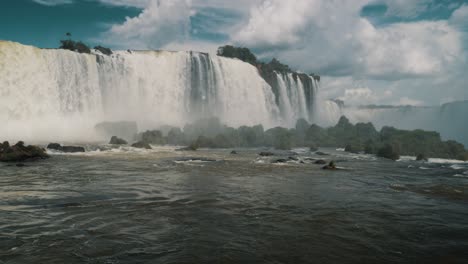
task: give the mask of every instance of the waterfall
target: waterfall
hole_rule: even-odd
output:
[[[62,140],[89,140],[95,137],[94,127],[97,123],[105,121],[137,121],[140,130],[153,129],[163,125],[182,126],[203,117],[217,116],[223,123],[232,126],[263,124],[266,128],[277,126],[293,127],[298,118],[303,118],[309,121],[313,121],[316,94],[318,85],[317,81],[309,76],[290,73],[276,76],[282,93],[277,92],[278,87],[272,87],[259,73],[257,68],[240,60],[224,58],[204,53],[157,51],[116,51],[112,56],[105,56],[96,51],[91,54],[81,54],[67,50],[41,49],[12,42],[0,41],[0,138],[12,140],[18,139],[39,141]]]

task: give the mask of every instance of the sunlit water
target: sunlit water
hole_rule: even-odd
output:
[[[204,150],[192,153],[176,152],[171,148],[161,148],[151,151],[139,151],[129,148],[93,153],[82,155],[53,155],[51,159],[28,164],[24,167],[17,167],[13,164],[0,164],[0,263],[464,263],[468,262],[468,163],[447,164],[442,161],[423,163],[405,160],[398,162],[383,161],[369,156],[347,154],[343,152],[327,150],[333,156],[317,156],[305,150],[297,150],[299,161],[292,161],[285,164],[273,164],[269,162],[281,157],[261,158],[256,155],[260,150],[238,150],[239,155],[231,155],[229,150]],[[309,158],[335,159],[343,171],[324,171]]]

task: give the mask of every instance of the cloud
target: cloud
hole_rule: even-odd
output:
[[[50,6],[60,5],[67,4],[71,4],[74,2],[71,0],[32,0],[35,2],[39,4]]]
[[[233,36],[234,42],[253,48],[259,52],[261,57],[277,57],[288,63],[306,71],[319,72],[337,76],[353,75],[383,79],[394,78],[419,77],[434,74],[443,70],[445,65],[449,64],[456,60],[462,51],[460,34],[445,21],[398,23],[388,25],[384,27],[377,27],[365,18],[360,16],[360,11],[369,1],[358,0],[354,1],[338,0],[334,1],[318,0],[299,0],[293,5],[286,1],[276,0],[269,0],[253,8],[248,23]]]
[[[106,32],[105,37],[109,43],[118,43],[123,47],[130,47],[134,49],[157,49],[173,42],[185,42],[188,36],[190,28],[190,16],[193,15],[189,0],[174,0],[172,1],[150,1],[140,15],[132,18],[128,17],[124,23],[112,26],[108,32]],[[118,1],[122,3],[126,1]]]

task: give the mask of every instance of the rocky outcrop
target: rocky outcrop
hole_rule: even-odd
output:
[[[58,151],[66,153],[83,153],[85,152],[85,148],[84,147],[74,146],[61,146],[60,144],[56,143],[50,143],[47,147],[47,149]]]
[[[16,145],[10,146],[9,142],[0,143],[0,162],[20,162],[37,159],[44,159],[49,157],[44,149],[37,146],[31,146],[33,145],[25,146],[23,141],[19,141]]]
[[[109,144],[116,145],[125,145],[129,143],[127,141],[116,136],[112,136],[111,140],[110,140]]]
[[[274,156],[275,154],[271,152],[260,152],[259,155],[262,156],[266,157],[270,156]]]
[[[145,149],[152,149],[152,147],[147,143],[142,141],[138,141],[140,142],[137,142],[133,144],[132,143],[132,147],[136,148]]]
[[[337,170],[337,168],[334,162],[335,161],[329,161],[331,162],[327,165],[323,167],[322,168],[322,169],[327,170]]]
[[[416,161],[426,161],[427,163],[428,159],[424,154],[418,154],[416,158]]]

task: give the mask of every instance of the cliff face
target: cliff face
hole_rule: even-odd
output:
[[[142,51],[115,51],[109,57],[93,50],[90,54],[81,54],[67,50],[41,49],[10,42],[0,42],[0,122],[9,124],[0,128],[0,135],[6,135],[7,139],[50,138],[58,140],[57,135],[73,139],[87,138],[95,124],[104,121],[135,121],[141,129],[149,129],[162,125],[182,126],[201,117],[215,116],[228,125],[233,126],[262,124],[266,127],[281,126],[292,127],[299,117],[311,121],[313,117],[314,99],[318,83],[310,76],[291,73],[280,73],[272,72],[264,79],[256,67],[242,61],[203,53],[190,52]],[[29,130],[33,123],[36,131]]]

